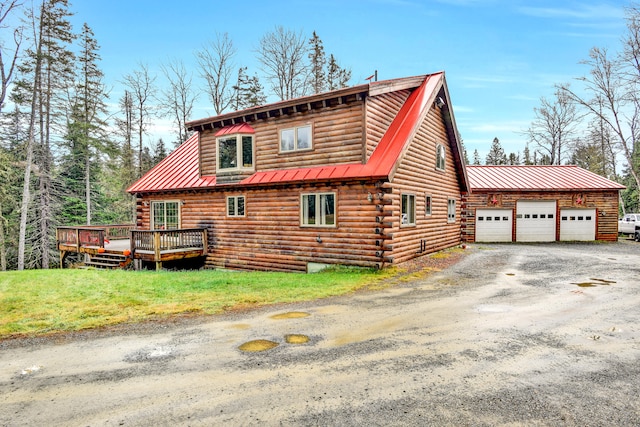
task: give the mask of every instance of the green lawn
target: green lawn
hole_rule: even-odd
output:
[[[38,270],[0,273],[0,339],[16,336],[34,336],[59,331],[71,331],[187,313],[212,314],[235,308],[315,299],[348,293],[363,287],[378,283],[392,273],[369,270],[339,268],[315,274],[209,271],[173,272],[77,270]]]

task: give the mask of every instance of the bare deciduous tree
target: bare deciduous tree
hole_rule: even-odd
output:
[[[162,92],[162,96],[164,99],[164,113],[173,119],[177,127],[177,138],[176,145],[179,145],[188,138],[189,132],[186,127],[186,123],[191,116],[196,97],[192,89],[192,78],[183,63],[177,60],[172,60],[162,66],[162,70],[169,84]]]
[[[264,73],[269,81],[274,92],[281,100],[291,99],[305,95],[309,73],[308,65],[305,61],[308,54],[307,42],[302,33],[284,29],[281,25],[272,32],[268,33],[261,39],[258,51],[258,60],[262,64]]]
[[[136,129],[138,134],[138,163],[137,178],[141,177],[144,172],[143,167],[143,157],[144,153],[143,138],[146,132],[151,118],[154,113],[151,103],[155,95],[156,91],[155,83],[156,77],[151,75],[147,66],[141,63],[138,70],[134,70],[132,74],[127,74],[124,78],[123,82],[129,90],[131,97],[134,115],[135,117],[133,121],[136,125]]]
[[[4,42],[0,40],[0,90],[0,111],[1,113],[5,101],[8,88],[13,76],[20,53],[20,49],[22,41],[22,27],[18,27],[13,30],[13,35],[14,47],[10,54],[8,63],[5,63],[5,57],[4,53],[5,49]],[[4,22],[9,15],[19,9],[21,3],[17,0],[5,1],[0,2],[0,28],[6,28]]]
[[[552,165],[560,164],[568,151],[570,143],[575,136],[580,117],[573,102],[566,92],[562,90],[556,90],[555,95],[555,100],[550,101],[543,97],[540,98],[541,106],[534,109],[535,119],[529,128],[526,133],[530,142],[534,143],[538,150],[544,156],[549,158]]]
[[[233,94],[232,81],[235,67],[233,61],[236,51],[228,34],[217,34],[215,40],[211,42],[196,54],[202,77],[204,78],[207,86],[207,90],[213,105],[216,114],[220,114],[230,106],[233,100]]]

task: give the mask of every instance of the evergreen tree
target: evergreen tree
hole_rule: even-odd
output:
[[[336,59],[332,53],[328,62],[327,79],[327,86],[328,90],[334,90],[342,88],[347,87],[351,78],[351,70],[343,68],[338,64]]]
[[[481,162],[479,153],[477,149],[474,150],[473,159],[473,165],[481,165]]]
[[[508,156],[506,164],[511,165],[520,165],[520,157],[519,153],[513,153],[513,152],[508,155]]]
[[[523,154],[524,158],[523,164],[526,165],[533,165],[534,163],[532,159],[531,158],[528,141],[525,146]]]
[[[485,164],[488,165],[503,165],[507,164],[507,158],[503,149],[497,137],[495,137],[493,141],[490,149],[486,157]]]
[[[262,85],[260,84],[257,74],[250,78],[246,72],[248,67],[240,67],[238,73],[237,84],[233,86],[234,94],[235,94],[233,106],[236,111],[261,105],[266,104],[266,97]]]
[[[310,63],[310,70],[311,76],[310,76],[312,91],[315,94],[324,92],[327,84],[327,80],[325,68],[327,62],[323,44],[323,42],[314,30],[312,37],[309,41],[310,49],[309,57]]]
[[[157,164],[165,158],[166,158],[168,154],[166,148],[165,144],[162,138],[159,138],[157,142],[156,146],[154,150],[153,163],[155,165]]]
[[[96,185],[97,173],[100,167],[100,153],[104,153],[112,149],[107,140],[105,132],[106,124],[102,119],[107,110],[105,102],[106,94],[102,81],[103,74],[98,66],[99,56],[98,52],[99,48],[92,32],[88,25],[84,24],[80,38],[80,52],[78,56],[78,80],[71,110],[71,118],[67,128],[67,138],[70,154],[68,158],[73,163],[66,167],[62,168],[66,183],[70,186],[65,193],[66,200],[73,200],[72,206],[84,206],[85,222],[89,226],[92,222],[92,195],[99,198],[99,189]],[[83,183],[82,188],[73,188],[78,186],[77,182]]]

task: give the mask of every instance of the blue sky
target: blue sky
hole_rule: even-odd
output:
[[[595,46],[617,51],[624,28],[624,7],[630,5],[628,1],[601,0],[582,1],[514,0],[345,0],[254,1],[188,0],[180,3],[145,0],[71,0],[74,27],[78,32],[85,21],[92,29],[101,48],[102,67],[107,85],[112,88],[111,101],[116,104],[123,91],[118,81],[144,63],[161,81],[160,64],[176,58],[192,68],[197,77],[194,53],[216,37],[216,33],[228,33],[238,52],[235,61],[238,66],[248,66],[250,75],[259,71],[255,51],[262,36],[279,25],[309,36],[315,30],[324,42],[325,52],[334,54],[340,63],[352,70],[352,84],[360,84],[377,69],[380,80],[445,71],[458,128],[470,156],[476,148],[483,159],[494,137],[498,137],[507,152],[522,152],[527,139],[522,135],[534,118],[533,108],[540,105],[540,97],[553,98],[554,84],[571,82],[590,71],[579,62],[588,58],[589,49]],[[168,124],[158,121],[148,137],[149,141],[172,140],[167,134]],[[214,114],[205,96],[201,96],[193,120]]]

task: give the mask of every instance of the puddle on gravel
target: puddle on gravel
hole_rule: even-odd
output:
[[[247,342],[243,344],[238,347],[241,351],[248,352],[259,352],[269,350],[278,346],[279,344],[273,341],[261,339],[255,340]]]
[[[285,341],[289,344],[304,344],[308,342],[310,338],[306,335],[298,334],[287,334],[289,335],[285,335]]]
[[[302,318],[310,316],[310,314],[305,312],[297,312],[293,311],[295,312],[290,312],[282,313],[270,316],[271,319],[277,319],[275,320],[285,319],[289,319]]]
[[[506,273],[507,276],[515,276],[515,273]]]
[[[246,330],[250,328],[250,326],[249,324],[239,323],[238,324],[234,324],[229,326],[231,329]]]
[[[590,278],[589,281],[582,282],[576,283],[572,283],[570,284],[576,285],[583,288],[601,286],[608,286],[617,282],[609,280],[594,278]]]

